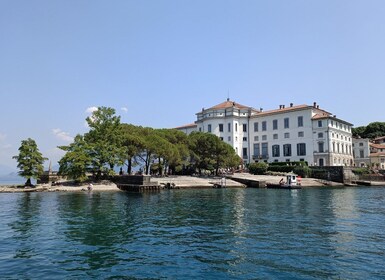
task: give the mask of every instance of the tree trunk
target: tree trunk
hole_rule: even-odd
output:
[[[32,186],[31,182],[31,178],[28,178],[25,184],[25,186]]]
[[[132,171],[132,158],[130,157],[128,158],[127,169],[127,174],[130,175]]]

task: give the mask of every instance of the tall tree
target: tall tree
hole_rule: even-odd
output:
[[[123,134],[121,130],[120,120],[120,116],[115,116],[115,109],[107,107],[100,107],[95,111],[86,120],[90,128],[89,132],[85,134],[84,139],[90,146],[90,154],[93,160],[93,165],[98,177],[102,174],[107,175],[112,172],[115,165],[123,165],[122,159],[125,152],[123,145]]]
[[[25,186],[31,186],[31,178],[37,179],[44,171],[43,163],[48,159],[43,157],[38,148],[36,143],[33,139],[29,138],[26,140],[22,140],[21,145],[18,150],[19,150],[19,155],[13,157],[13,159],[16,159],[18,163],[17,167],[20,168],[19,175],[27,179]]]
[[[92,163],[92,159],[90,155],[90,147],[85,141],[83,135],[77,135],[72,143],[68,146],[59,146],[59,148],[67,152],[60,160],[59,163],[59,174],[64,175],[68,177],[77,181],[83,181],[87,179],[87,174],[86,174]]]
[[[127,173],[131,175],[133,165],[135,161],[135,157],[139,154],[140,150],[140,147],[143,147],[143,138],[141,134],[141,132],[142,128],[140,127],[135,126],[131,124],[122,124],[123,138],[123,145],[125,152],[124,150],[123,162],[126,162],[127,168]]]

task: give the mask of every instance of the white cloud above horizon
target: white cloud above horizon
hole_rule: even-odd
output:
[[[94,106],[90,106],[92,107],[88,107],[85,112],[89,114],[92,114],[93,112],[98,110],[98,108]]]
[[[128,112],[128,108],[126,107],[121,107],[121,111],[125,112],[126,114]]]
[[[70,133],[65,132],[58,128],[54,128],[56,129],[52,129],[53,136],[54,134],[55,136],[55,137],[63,141],[68,142],[72,142],[74,138],[73,137],[68,134]]]

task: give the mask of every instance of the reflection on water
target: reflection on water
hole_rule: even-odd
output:
[[[203,278],[264,279],[268,278],[323,279],[380,279],[384,273],[385,226],[383,222],[385,217],[385,196],[382,188],[353,188],[327,189],[306,189],[293,191],[266,189],[219,189],[163,191],[159,193],[131,194],[123,192],[87,193],[25,193],[0,195],[0,249],[0,274],[5,279],[38,278],[61,278],[72,279],[95,278],[104,279],[123,278]]]

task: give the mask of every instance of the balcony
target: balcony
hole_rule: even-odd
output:
[[[270,157],[267,155],[253,155],[252,158],[254,160],[266,160]]]

